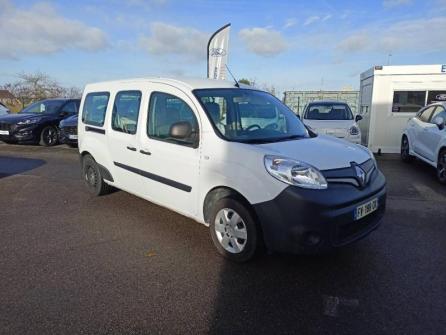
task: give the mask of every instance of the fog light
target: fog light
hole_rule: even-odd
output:
[[[305,243],[310,246],[314,246],[318,245],[321,241],[322,240],[321,236],[317,233],[313,232],[310,232],[305,234],[304,239]]]

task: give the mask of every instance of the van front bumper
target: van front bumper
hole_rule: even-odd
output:
[[[385,211],[386,203],[386,183],[385,178],[381,172],[376,170],[373,177],[365,188],[360,189],[350,184],[330,183],[326,190],[318,190],[304,189],[294,186],[289,186],[273,200],[253,205],[261,225],[266,246],[270,250],[279,252],[301,254],[317,253],[325,251],[352,243],[366,236],[378,227]],[[377,210],[358,220],[353,219],[357,207],[370,201],[378,198],[378,206]]]

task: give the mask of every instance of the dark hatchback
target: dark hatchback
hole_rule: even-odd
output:
[[[49,146],[56,145],[59,141],[59,124],[61,120],[77,114],[79,109],[80,99],[47,99],[32,104],[25,108],[20,112],[16,114],[11,114],[0,116],[0,140],[9,143],[37,143],[44,146]]]
[[[77,114],[66,118],[62,120],[59,125],[60,133],[60,142],[68,145],[72,147],[76,147],[78,143],[77,125],[78,121],[78,116]]]

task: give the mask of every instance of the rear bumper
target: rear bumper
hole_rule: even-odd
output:
[[[270,250],[280,252],[306,254],[322,252],[352,243],[366,236],[378,227],[385,211],[386,203],[386,184],[385,179],[381,172],[376,171],[375,176],[364,189],[359,189],[353,185],[330,183],[326,190],[311,190],[290,186],[274,199],[270,201],[253,205],[263,231],[265,243]],[[353,219],[356,207],[376,198],[378,199],[378,210],[358,220]]]

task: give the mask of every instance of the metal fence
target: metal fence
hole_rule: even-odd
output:
[[[296,114],[301,115],[306,105],[310,102],[317,100],[333,100],[340,101],[348,103],[354,115],[358,112],[359,100],[359,91],[285,91],[283,100],[285,104],[293,110]]]

